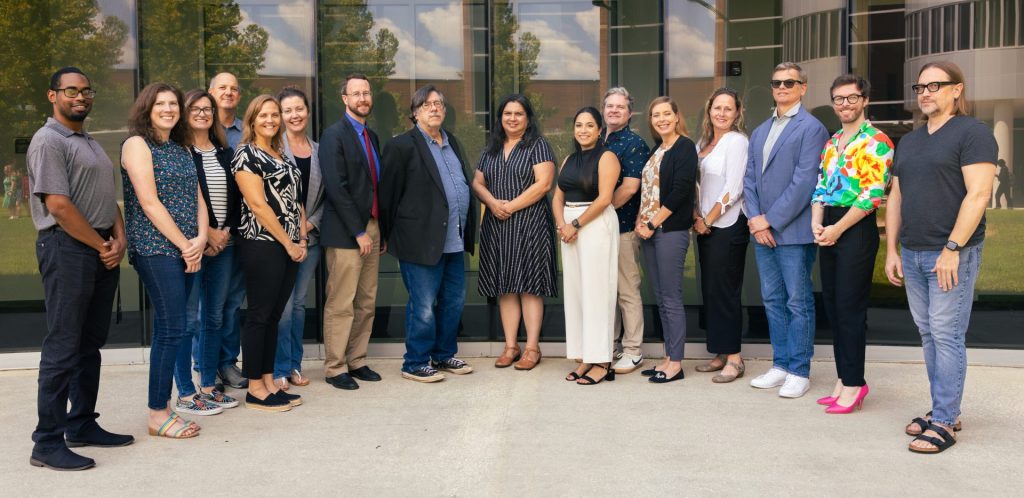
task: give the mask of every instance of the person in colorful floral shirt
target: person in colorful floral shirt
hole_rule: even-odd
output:
[[[821,279],[825,310],[831,323],[838,379],[831,395],[818,399],[818,404],[827,406],[826,413],[850,413],[861,405],[869,389],[864,379],[866,312],[879,240],[876,213],[885,189],[894,152],[893,142],[866,119],[865,109],[869,99],[870,83],[859,76],[848,74],[836,78],[831,87],[832,107],[843,127],[831,137],[823,149],[818,183],[812,197],[812,232],[819,247]]]

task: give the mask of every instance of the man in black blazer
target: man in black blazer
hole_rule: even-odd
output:
[[[445,379],[438,369],[461,375],[472,372],[472,367],[455,357],[457,350],[457,335],[465,298],[464,252],[473,253],[477,218],[463,152],[457,138],[441,128],[446,114],[444,95],[431,84],[417,90],[412,100],[410,116],[415,125],[412,129],[393,138],[385,147],[383,157],[384,168],[381,183],[381,232],[391,253],[399,260],[402,277],[409,294],[405,324],[407,350],[402,369],[402,377],[421,382],[435,382]]]
[[[346,77],[342,90],[342,99],[347,108],[343,117],[324,131],[320,139],[319,158],[326,198],[320,230],[320,242],[326,251],[327,279],[324,318],[325,372],[327,382],[339,389],[353,390],[359,387],[355,380],[378,381],[382,378],[367,366],[365,361],[375,313],[380,255],[383,251],[378,221],[380,216],[379,183],[381,168],[379,141],[376,134],[365,125],[373,104],[370,85],[365,75],[353,74]]]

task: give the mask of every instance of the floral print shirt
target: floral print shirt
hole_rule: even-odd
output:
[[[835,207],[854,207],[870,212],[879,206],[889,177],[895,147],[889,137],[865,120],[855,135],[848,143],[844,150],[840,151],[839,146],[842,135],[842,129],[835,133],[824,147],[821,156],[821,167],[816,188],[812,197],[812,203],[820,203]]]
[[[158,145],[146,140],[152,155],[153,171],[157,195],[181,232],[189,240],[198,236],[198,178],[196,169],[190,152],[180,145],[170,140]],[[130,262],[136,256],[168,256],[177,258],[181,256],[180,250],[158,230],[144,212],[133,185],[126,170],[122,167],[122,176],[124,196],[125,224]]]

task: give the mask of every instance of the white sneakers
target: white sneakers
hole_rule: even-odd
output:
[[[751,380],[750,385],[755,388],[768,389],[781,386],[779,392],[779,396],[789,398],[798,398],[804,395],[809,389],[809,379],[790,374],[780,369],[773,367],[767,372]]]
[[[643,363],[643,354],[637,355],[633,355],[622,353],[620,358],[612,367],[615,373],[620,374],[627,374],[637,369]]]

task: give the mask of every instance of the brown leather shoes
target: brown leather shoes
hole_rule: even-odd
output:
[[[717,383],[728,383],[744,376],[745,370],[745,366],[744,362],[736,363],[728,360],[727,365],[733,367],[736,371],[736,373],[727,375],[723,373],[717,375],[712,378],[712,382]]]
[[[525,352],[520,360],[514,364],[514,368],[517,370],[530,370],[540,363],[542,356],[541,351],[538,349],[526,348]]]
[[[706,373],[707,372],[713,372],[718,371],[723,369],[726,363],[726,359],[724,355],[718,355],[710,360],[705,364],[699,365],[694,369],[698,372]]]
[[[494,364],[495,368],[507,368],[520,359],[521,351],[518,345],[514,347],[510,347],[506,346],[501,356],[497,358]]]

